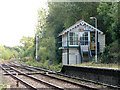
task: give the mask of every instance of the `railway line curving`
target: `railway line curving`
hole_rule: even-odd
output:
[[[46,81],[39,78],[39,80],[37,77],[30,75],[27,74],[19,70],[18,69],[18,68],[22,68],[17,66],[17,69],[16,68],[11,65],[2,64],[0,67],[9,75],[13,78],[17,80],[29,88],[37,90],[35,89],[38,89],[41,84],[42,83],[43,84],[46,86],[47,86],[47,88],[57,89],[61,90],[69,88],[72,88],[72,86],[75,90],[75,88],[80,89],[92,89],[97,90],[97,88],[93,87],[95,88],[86,85],[85,87],[85,85],[81,85],[76,83],[76,84],[72,82],[62,79],[52,76],[42,73],[39,72],[39,74],[43,75],[46,79],[46,76],[50,78],[52,80],[56,79],[54,82],[56,83],[52,83]],[[40,83],[39,85],[37,84],[36,83],[37,86],[34,85],[36,84],[32,84],[30,82],[32,79],[34,82],[35,83],[37,82]],[[31,73],[33,73],[33,72],[34,71],[34,73],[38,73],[35,71],[37,70],[28,69],[26,70],[32,71]],[[65,86],[61,87],[63,86],[59,86],[60,84]],[[59,80],[59,82],[59,84],[57,84],[58,82],[57,80]],[[18,74],[15,74],[16,72]],[[25,78],[26,76],[27,78],[28,79]],[[14,74],[12,74],[13,72]],[[24,79],[23,77],[24,75]],[[44,88],[43,86],[42,88]]]
[[[113,89],[111,90],[116,89],[114,90],[119,89],[120,89],[119,87],[115,87],[107,85],[103,85],[99,83],[97,83],[93,81],[81,80],[83,79],[78,78],[63,74],[59,72],[56,72],[48,70],[41,68],[30,66],[20,64],[16,63],[13,63],[9,64],[3,64],[0,66],[6,73],[3,75],[9,75],[13,78],[17,80],[23,84],[28,88],[34,89],[45,88],[57,89],[61,90],[66,89],[87,89],[85,90],[89,89],[93,90],[106,89]],[[87,83],[82,83],[84,82],[82,81],[89,82]],[[90,85],[89,83],[90,82]],[[35,84],[32,84],[33,83]]]
[[[65,74],[58,72],[51,71],[46,69],[41,68],[32,66],[30,66],[19,64],[20,65],[23,67],[31,68],[32,69],[41,71],[48,72],[52,74],[54,74],[60,76],[66,77],[77,80],[88,82],[100,85],[104,85],[104,86],[114,89],[120,89],[120,87],[118,86],[113,85],[104,83],[102,83],[98,81],[97,82],[92,80],[79,78],[77,76],[77,78],[73,76]],[[14,63],[17,65],[18,65],[18,63]],[[71,73],[73,72],[71,71],[70,71]]]

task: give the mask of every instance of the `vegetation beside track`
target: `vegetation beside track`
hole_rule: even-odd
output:
[[[4,86],[0,88],[2,90],[6,90],[7,86]]]
[[[51,64],[51,66],[49,60],[47,60],[43,63],[44,62],[36,62],[36,60],[34,59],[30,59],[24,60],[25,59],[18,61],[20,64],[28,65],[33,66],[35,66],[47,69],[55,71],[59,71],[58,72],[60,71],[62,67],[62,63],[58,64],[60,65],[57,64],[55,65],[56,64]]]
[[[23,47],[18,46],[12,47],[4,46],[0,45],[0,61],[2,61],[16,58],[20,57],[22,53],[22,49],[21,48]]]

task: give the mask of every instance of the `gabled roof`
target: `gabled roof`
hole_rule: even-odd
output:
[[[58,35],[60,36],[68,32],[69,31],[70,31],[79,26],[82,25],[82,26],[85,25],[89,27],[94,30],[96,30],[100,33],[103,34],[103,32],[93,26],[82,20],[81,20],[77,22],[73,25],[64,31],[63,31]]]

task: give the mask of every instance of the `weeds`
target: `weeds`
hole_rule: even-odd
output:
[[[58,71],[60,71],[62,67],[62,63],[61,63],[57,65],[53,64],[51,66],[49,60],[47,60],[43,63],[42,61],[38,62],[35,61],[37,60],[31,59],[28,60],[22,60],[18,62],[21,64],[22,64],[26,65],[39,67],[51,70],[56,71],[60,72]]]

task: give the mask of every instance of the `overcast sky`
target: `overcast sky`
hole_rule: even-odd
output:
[[[33,38],[35,31],[34,33],[35,27],[36,22],[37,24],[37,9],[42,7],[45,8],[47,7],[47,3],[45,2],[48,0],[0,0],[0,43],[1,45],[14,46],[19,45],[19,41],[22,37],[23,36],[32,36]]]

